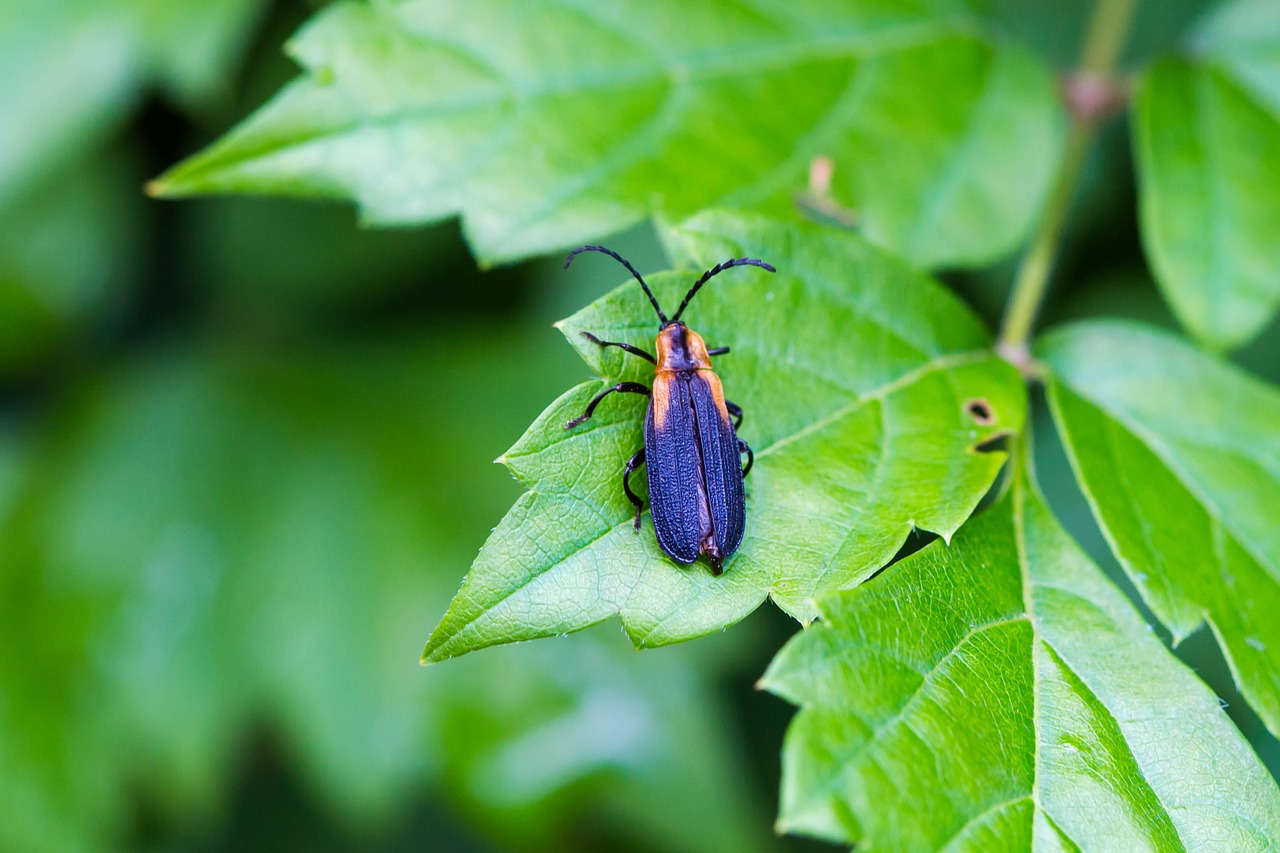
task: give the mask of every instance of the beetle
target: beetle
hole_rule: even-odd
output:
[[[638,382],[620,382],[600,392],[588,404],[583,414],[564,425],[567,431],[590,419],[603,399],[614,393],[634,393],[650,397],[645,418],[643,447],[624,465],[623,491],[636,509],[634,529],[640,531],[643,502],[632,490],[628,479],[642,465],[646,465],[652,521],[660,549],[675,562],[688,566],[704,554],[715,576],[722,575],[724,563],[736,552],[743,538],[745,521],[744,479],[755,460],[749,445],[736,434],[744,416],[741,408],[724,398],[721,381],[713,369],[711,357],[729,353],[729,346],[708,349],[702,337],[679,319],[701,287],[718,274],[735,266],[755,266],[774,273],[776,268],[757,258],[731,258],[707,270],[692,286],[669,320],[641,275],[625,258],[604,246],[588,245],[572,250],[565,262],[566,269],[580,252],[601,252],[620,262],[641,285],[660,321],[655,355],[627,343],[602,340],[584,330],[583,337],[602,348],[614,346],[655,364],[652,389]],[[741,454],[748,455],[745,467],[741,461]]]

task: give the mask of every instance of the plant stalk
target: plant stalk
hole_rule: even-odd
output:
[[[1110,79],[1129,33],[1138,0],[1097,0],[1092,13],[1078,69],[1066,82],[1064,87],[1070,120],[1070,127],[1061,164],[1050,194],[1043,217],[1018,268],[997,346],[1002,356],[1027,373],[1031,366],[1028,342],[1041,304],[1045,296],[1083,164],[1100,120],[1114,103],[1118,86]]]

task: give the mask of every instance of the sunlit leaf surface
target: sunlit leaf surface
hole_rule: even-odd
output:
[[[1019,482],[1001,502],[962,528],[949,548],[936,542],[858,589],[822,601],[823,622],[792,640],[771,666],[762,685],[801,706],[784,748],[781,828],[868,848],[900,851],[1267,850],[1280,843],[1280,792],[1209,690],[1165,649],[1119,592],[1066,535],[1040,498]]]
[[[1250,340],[1269,323],[1280,303],[1280,242],[1276,238],[1276,214],[1280,201],[1280,6],[1261,0],[1246,0],[1219,5],[1193,35],[1194,57],[1159,62],[1145,74],[1139,93],[1133,126],[1140,183],[1140,210],[1144,245],[1161,288],[1183,325],[1200,339],[1219,347],[1235,347]]]
[[[1014,249],[1034,218],[1057,159],[1060,119],[1050,73],[1031,53],[984,39],[962,2],[839,2],[828,0],[767,4],[719,0],[589,3],[572,0],[394,0],[338,4],[317,14],[289,46],[306,73],[225,138],[166,173],[153,188],[164,195],[251,192],[354,199],[371,223],[418,224],[459,213],[476,254],[487,261],[520,258],[610,233],[656,210],[678,218],[715,204],[793,214],[814,157],[830,157],[836,169],[826,199],[850,210],[869,238],[923,265],[977,264]]]
[[[1068,327],[1047,337],[1039,350],[1051,370],[1050,401],[1079,481],[1111,546],[1154,612],[1180,640],[1207,621],[1218,636],[1243,693],[1274,733],[1280,731],[1280,586],[1280,392],[1172,336],[1137,324],[1095,322]]]
[[[618,614],[635,644],[648,647],[699,636],[736,622],[768,598],[804,622],[813,618],[816,595],[855,584],[888,562],[915,527],[949,536],[964,522],[999,470],[1005,455],[982,450],[985,441],[1020,429],[1025,405],[1022,385],[1014,369],[988,352],[989,335],[971,312],[941,286],[854,237],[820,229],[714,212],[670,231],[673,254],[700,270],[728,257],[764,257],[779,269],[774,276],[754,268],[732,269],[702,291],[684,318],[713,346],[730,345],[733,352],[716,360],[727,396],[747,411],[740,434],[754,447],[757,461],[748,479],[746,539],[722,577],[714,578],[703,562],[684,568],[662,556],[647,518],[638,535],[632,528],[633,510],[622,492],[622,465],[640,446],[645,398],[619,394],[600,407],[592,420],[569,432],[563,428],[599,390],[618,380],[652,377],[652,364],[613,348],[602,350],[582,337],[582,331],[650,349],[659,324],[635,282],[628,282],[561,324],[561,330],[602,379],[580,384],[551,405],[501,459],[530,491],[518,500],[483,548],[460,592],[426,647],[425,658],[435,661],[481,647],[577,630]],[[674,307],[697,273],[653,275],[652,284],[663,304]],[[602,279],[616,282],[620,270],[600,257]],[[984,410],[978,419],[968,408],[977,400]]]

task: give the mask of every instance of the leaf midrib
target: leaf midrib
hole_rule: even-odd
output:
[[[870,731],[866,739],[840,756],[839,769],[812,791],[812,796],[821,797],[834,795],[849,766],[870,750],[885,732],[902,720],[936,682],[942,667],[976,636],[997,627],[1026,621],[1032,633],[1027,663],[1031,667],[1035,753],[1032,785],[1029,793],[1001,800],[968,817],[946,840],[943,849],[988,815],[1023,800],[1030,800],[1035,810],[1045,816],[1061,836],[1079,848],[1066,834],[1044,805],[1040,793],[1041,773],[1040,750],[1042,745],[1040,695],[1040,672],[1034,660],[1034,644],[1042,644],[1062,668],[1071,674],[1088,693],[1079,697],[1094,711],[1106,718],[1109,726],[1122,735],[1124,731],[1113,713],[1063,652],[1040,630],[1033,592],[1039,588],[1060,590],[1076,597],[1097,609],[1097,603],[1072,590],[1064,590],[1050,583],[1040,584],[1032,577],[1026,538],[1026,484],[1015,483],[1013,524],[1023,609],[1021,613],[992,620],[973,626],[924,672],[893,655],[887,656],[920,674],[920,681],[898,710],[884,720],[867,724]],[[1173,816],[1173,810],[1151,783],[1125,737],[1124,748],[1134,771],[1174,835],[1180,850],[1187,849]],[[865,647],[859,645],[845,647],[823,660],[837,659]],[[838,706],[809,705],[807,711],[844,713]],[[1117,791],[1126,803],[1133,803],[1133,797]]]
[[[1034,603],[1034,590],[1038,585],[1031,575],[1026,537],[1026,510],[1028,485],[1017,481],[1014,485],[1013,508],[1014,536],[1020,575],[1025,614],[1032,631],[1033,643],[1041,643],[1057,660],[1059,664],[1074,676],[1090,694],[1080,699],[1101,712],[1116,731],[1123,735],[1123,730],[1111,710],[1097,695],[1093,688],[1063,652],[1041,631]],[[1040,795],[1041,762],[1040,753],[1042,741],[1040,703],[1040,672],[1035,663],[1033,646],[1030,657],[1032,680],[1034,742],[1035,750],[1033,757],[1034,766],[1031,796],[1036,809],[1052,820],[1051,814],[1045,807]],[[1186,849],[1177,826],[1172,819],[1172,810],[1152,785],[1129,745],[1128,738],[1124,737],[1122,742],[1136,772],[1147,790],[1159,805],[1177,837],[1181,850]],[[1063,831],[1057,821],[1053,821],[1056,830],[1079,849],[1079,845]],[[1078,595],[1094,608],[1099,609],[1097,604]]]
[[[941,668],[967,644],[989,631],[1023,622],[1031,622],[1027,613],[990,620],[971,627],[939,658],[922,672],[910,663],[881,648],[875,651],[921,676],[919,682],[897,711],[880,721],[864,723],[870,731],[865,740],[840,753],[838,770],[811,792],[811,797],[834,797],[849,767],[862,758],[890,728],[905,720],[909,712],[941,677]],[[866,649],[862,646],[849,646],[839,650],[833,655],[823,657],[823,662],[855,654]],[[809,712],[848,713],[845,709],[810,704],[805,710]],[[761,681],[767,689],[771,689],[767,681]]]
[[[947,853],[955,842],[962,838],[970,828],[978,825],[987,818],[1024,801],[1030,801],[1034,809],[1039,809],[1038,804],[1032,794],[1024,794],[1014,797],[1008,798],[993,804],[972,817],[957,829],[939,848],[939,853]]]
[[[990,351],[983,349],[937,357],[854,400],[834,412],[775,442],[756,454],[758,460],[777,448],[823,427],[854,411],[862,404],[872,399],[882,399],[889,394],[916,381],[933,372],[991,357]],[[506,591],[499,599],[487,605],[448,635],[428,656],[433,660],[438,650],[454,645],[459,638],[479,620],[537,580],[617,530],[629,525],[633,522],[628,518],[606,528],[523,582]],[[525,494],[535,496],[541,494],[535,486]],[[771,588],[765,592],[772,598]]]
[[[780,438],[756,454],[757,458],[764,458],[781,448],[819,431],[855,411],[868,401],[884,399],[893,393],[918,381],[931,373],[982,361],[991,357],[991,350],[981,349],[938,356],[867,393],[858,396],[847,403],[789,435]]]
[[[808,63],[864,58],[955,37],[973,36],[965,22],[959,20],[896,25],[890,29],[897,36],[869,38],[865,28],[857,27],[790,43],[762,39],[724,49],[695,52],[673,60],[653,55],[650,63],[636,63],[604,71],[543,77],[536,86],[521,87],[487,62],[479,66],[498,88],[494,93],[435,104],[424,104],[374,115],[361,115],[298,134],[278,136],[267,142],[249,146],[248,156],[229,157],[238,140],[230,137],[226,150],[211,150],[208,157],[192,162],[191,171],[198,173],[225,159],[237,164],[274,155],[323,139],[334,139],[369,128],[432,120],[507,103],[519,109],[534,101],[559,96],[588,94],[658,84],[679,88],[691,82],[760,75]],[[437,47],[458,55],[473,65],[480,62],[471,52],[441,36],[419,32],[408,32],[409,37],[427,47]],[[347,95],[340,85],[334,89],[315,86],[310,92],[340,92]],[[305,63],[305,70],[313,76],[320,63]],[[580,8],[569,4],[562,7],[581,12]],[[294,83],[311,82],[308,76]],[[175,178],[186,170],[180,166]]]
[[[739,355],[751,353],[759,359],[801,371],[816,380],[849,396],[848,402],[822,419],[834,419],[855,409],[860,401],[884,397],[930,372],[979,361],[991,355],[991,350],[985,347],[932,353],[898,326],[875,306],[868,305],[866,299],[853,299],[847,289],[818,278],[812,278],[837,305],[848,310],[907,349],[913,357],[925,359],[921,363],[884,384],[864,391],[840,381],[842,374],[823,372],[817,368],[827,362],[799,361],[792,351],[764,349],[757,341],[731,344]],[[624,379],[632,374],[627,370],[605,371],[600,350],[584,352],[577,347],[575,337],[566,331],[562,324],[556,325],[603,381]],[[651,324],[608,323],[603,328],[613,338],[620,333],[651,329]],[[756,455],[762,455],[789,437],[783,436]],[[599,327],[592,333],[605,334]],[[579,322],[576,317],[571,319],[575,324]]]

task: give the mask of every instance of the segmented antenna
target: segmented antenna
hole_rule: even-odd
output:
[[[766,270],[771,273],[777,271],[773,266],[761,260],[743,257],[738,259],[730,259],[720,263],[705,272],[694,284],[686,295],[672,318],[671,322],[678,321],[683,312],[699,289],[710,279],[724,270],[737,266],[755,266]]]
[[[608,255],[622,264],[636,279],[644,291],[656,312],[662,324],[666,324],[668,320],[651,291],[641,276],[627,260],[614,251],[603,246],[595,245],[587,245],[575,249],[568,254],[564,266],[567,270],[574,257],[583,252],[590,251],[598,252]]]

